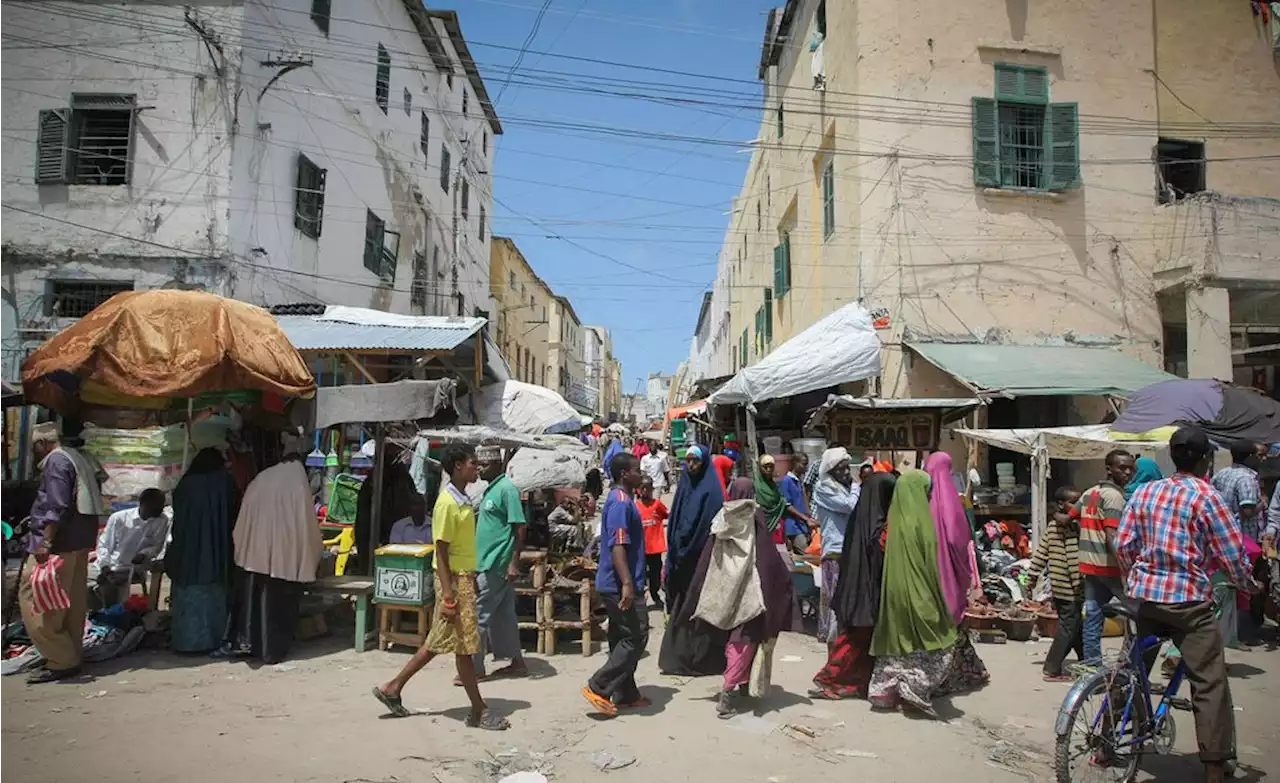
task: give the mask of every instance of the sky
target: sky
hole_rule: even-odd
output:
[[[757,70],[767,11],[783,0],[514,0],[453,0],[462,29],[505,130],[495,146],[493,233],[512,238],[535,270],[557,293],[568,297],[584,324],[607,326],[623,370],[623,393],[631,393],[652,372],[672,373],[686,358],[704,291],[710,290],[731,202],[740,189],[749,159],[747,143],[757,135],[760,121]],[[740,93],[695,105],[671,100],[688,86]],[[641,132],[640,138],[583,126],[604,126]],[[564,58],[560,55],[643,67],[637,69]],[[688,142],[671,136],[739,142],[719,144]],[[738,83],[701,79],[697,76],[727,77]]]

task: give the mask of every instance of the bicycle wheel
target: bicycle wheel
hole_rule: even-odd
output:
[[[1135,736],[1142,736],[1146,726],[1144,699],[1136,677],[1129,668],[1107,668],[1094,673],[1073,686],[1064,701],[1055,726],[1056,740],[1054,764],[1057,783],[1127,783],[1135,778],[1141,745],[1133,741]],[[1129,717],[1121,721],[1127,704]]]

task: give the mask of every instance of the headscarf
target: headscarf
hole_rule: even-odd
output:
[[[876,623],[879,609],[884,561],[884,554],[880,546],[880,538],[885,526],[897,478],[891,473],[872,473],[862,484],[859,498],[845,536],[839,566],[840,575],[832,601],[832,608],[842,627],[873,627]]]
[[[962,622],[967,603],[967,591],[974,578],[969,557],[969,547],[972,542],[972,532],[952,476],[952,461],[949,454],[940,451],[930,455],[925,464],[925,471],[930,475],[932,490],[928,504],[937,530],[938,548],[938,562],[943,592],[953,619],[957,626]]]
[[[170,542],[166,550],[165,565],[167,575],[176,585],[228,584],[233,560],[232,530],[238,511],[235,485],[222,454],[214,448],[205,448],[198,453],[172,493],[173,521]]]
[[[842,447],[835,447],[824,451],[819,464],[818,483],[814,492],[815,498],[820,491],[847,493],[849,489],[834,479],[830,472],[843,463],[852,461],[846,449]]]
[[[760,459],[756,469],[754,482],[755,488],[755,499],[759,508],[763,511],[767,530],[772,533],[777,529],[786,511],[788,504],[774,481],[764,476],[760,466],[774,463],[773,457],[764,454]]]
[[[668,523],[667,581],[669,591],[673,593],[682,592],[693,575],[710,531],[711,522],[724,504],[724,491],[705,457],[706,451],[702,446],[691,446],[687,453],[695,454],[701,461],[696,473],[685,466],[673,501]]]
[[[870,653],[876,657],[901,656],[914,652],[943,650],[955,645],[957,629],[942,591],[938,562],[938,536],[929,508],[930,477],[923,471],[912,469],[904,472],[897,481],[889,511],[881,602]]]
[[[1132,479],[1124,488],[1124,493],[1127,501],[1140,488],[1144,485],[1164,478],[1162,471],[1156,461],[1152,458],[1143,456],[1137,458],[1135,465],[1135,473]]]

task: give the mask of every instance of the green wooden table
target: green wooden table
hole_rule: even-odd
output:
[[[308,590],[320,593],[332,593],[345,596],[350,596],[356,598],[356,607],[354,649],[358,652],[364,652],[368,647],[369,636],[377,632],[370,629],[371,611],[371,600],[375,585],[374,578],[366,576],[343,575],[325,577],[312,584]]]

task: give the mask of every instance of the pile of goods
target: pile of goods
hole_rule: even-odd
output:
[[[965,613],[964,626],[974,634],[976,641],[990,643],[1004,643],[1008,641],[1029,641],[1037,634],[1042,637],[1052,636],[1056,631],[1058,617],[1050,602],[1022,601],[1016,604],[1011,601],[993,603],[984,595],[970,602]]]
[[[140,492],[153,487],[167,493],[174,489],[182,475],[184,451],[190,459],[200,450],[207,447],[226,449],[227,434],[232,422],[225,417],[215,416],[192,422],[189,445],[186,424],[182,423],[167,426],[136,429],[121,429],[87,426],[84,433],[84,450],[98,459],[108,477],[101,487],[104,498],[113,509],[134,505]]]

